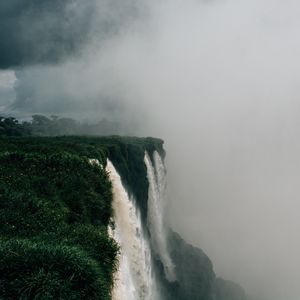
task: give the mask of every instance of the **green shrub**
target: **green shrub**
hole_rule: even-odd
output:
[[[1,233],[4,235],[13,236],[30,236],[37,235],[49,229],[54,228],[59,224],[63,222],[66,217],[67,210],[62,207],[58,207],[44,199],[40,199],[28,192],[23,193],[7,188],[0,184],[0,219],[2,223]]]
[[[63,245],[54,245],[41,242],[37,243],[26,240],[12,239],[0,242],[0,297],[7,299],[102,299],[110,299],[110,287],[107,286],[107,282],[97,262],[87,256],[85,252],[77,248]]]
[[[116,258],[119,252],[119,248],[116,242],[111,238],[108,235],[106,227],[101,228],[90,225],[72,225],[65,229],[60,237],[62,242],[68,245],[76,245],[88,253],[90,257],[91,257],[99,262],[107,280],[109,286],[113,281],[113,274],[116,270],[117,266],[117,262]]]

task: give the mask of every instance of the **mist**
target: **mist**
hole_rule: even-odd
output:
[[[15,98],[7,107],[7,111],[73,114],[96,117],[101,115],[126,122],[133,120],[138,125],[131,128],[132,134],[157,136],[165,139],[169,186],[169,200],[167,210],[168,223],[191,243],[202,248],[212,260],[217,274],[237,282],[258,300],[298,300],[300,296],[300,257],[299,215],[300,141],[300,59],[300,4],[293,0],[286,1],[230,0],[225,1],[168,0],[147,2],[135,6],[135,12],[118,30],[98,38],[96,33],[91,37],[80,57],[72,58],[55,65],[32,65],[16,72],[17,80],[14,84]]]
[[[299,51],[299,5],[292,1],[288,3],[233,1],[206,3],[178,2],[159,3],[154,9],[151,22],[144,32],[135,32],[125,37],[109,52],[107,61],[112,61],[113,78],[128,89],[129,102],[136,98],[136,104],[150,115],[151,121],[145,133],[162,136],[166,141],[170,194],[168,217],[170,224],[192,243],[202,248],[212,258],[217,274],[238,282],[257,298],[270,299],[299,299],[299,256],[300,240],[297,233],[300,224],[298,215],[299,175],[299,83],[299,62],[297,58]]]

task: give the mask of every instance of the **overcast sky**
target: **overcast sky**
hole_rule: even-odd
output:
[[[56,4],[48,11],[43,7],[34,7],[24,15],[24,10],[14,10],[14,20],[32,24],[28,16],[42,9],[41,17],[32,23],[39,29],[47,14],[45,35],[40,46],[31,51],[41,32],[26,40],[27,52],[18,51],[4,61],[0,46],[0,66],[3,70],[0,76],[0,106],[6,105],[6,112],[30,113],[34,112],[73,114],[79,116],[105,116],[125,122],[134,118],[140,125],[130,131],[135,134],[160,136],[166,141],[169,188],[168,220],[188,241],[202,248],[212,259],[217,273],[223,277],[237,281],[250,292],[262,294],[269,300],[300,300],[300,262],[300,203],[300,138],[300,4],[294,0],[214,0],[115,1],[93,0],[88,5],[67,0],[58,14]],[[12,48],[23,44],[26,31],[9,39]],[[7,17],[6,32],[0,30],[2,41],[9,36],[11,17]],[[7,4],[25,2],[6,0]],[[58,37],[50,33],[57,32],[57,25],[60,33]],[[57,18],[62,22],[52,25]]]

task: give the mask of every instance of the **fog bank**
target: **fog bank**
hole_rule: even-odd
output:
[[[145,27],[119,39],[106,55],[106,61],[111,61],[112,78],[127,91],[128,103],[133,102],[151,117],[147,128],[145,123],[144,133],[161,136],[165,139],[168,156],[170,195],[168,217],[171,224],[191,242],[203,248],[213,260],[217,273],[240,283],[251,293],[270,299],[299,299],[299,261],[300,239],[297,233],[300,224],[298,210],[300,164],[299,159],[299,67],[299,4],[294,1],[286,3],[270,1],[239,1],[214,2],[174,1],[157,4],[153,9],[151,18]]]

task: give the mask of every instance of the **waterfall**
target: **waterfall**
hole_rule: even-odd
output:
[[[113,188],[113,194],[114,228],[110,229],[112,237],[119,243],[120,247],[119,266],[117,274],[115,276],[115,283],[113,291],[113,300],[153,300],[157,299],[156,292],[156,284],[152,269],[152,262],[150,245],[143,231],[140,213],[122,184],[120,176],[114,167],[112,163],[108,160],[106,169],[109,173]]]
[[[174,266],[173,264],[167,248],[167,239],[166,228],[164,222],[164,207],[166,196],[166,170],[162,159],[158,152],[154,150],[153,157],[154,165],[152,162],[147,152],[145,152],[144,162],[147,168],[147,176],[149,184],[148,199],[148,207],[147,224],[150,232],[151,238],[151,244],[152,248],[156,255],[161,261],[163,264],[166,278],[170,281],[175,281],[175,277]]]

